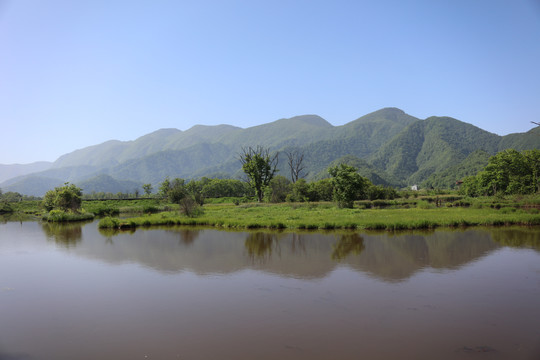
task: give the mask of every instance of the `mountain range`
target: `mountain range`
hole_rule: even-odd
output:
[[[355,166],[374,183],[397,187],[421,184],[425,186],[450,187],[463,176],[474,174],[485,166],[489,157],[499,151],[509,148],[520,150],[540,148],[540,128],[534,128],[527,132],[499,136],[464,122],[448,117],[430,117],[423,120],[412,116],[397,108],[384,108],[340,126],[334,126],[317,115],[298,116],[244,129],[230,125],[205,126],[197,125],[185,131],[174,129],[161,129],[131,141],[112,140],[65,154],[52,163],[43,162],[26,165],[0,165],[0,188],[4,191],[14,191],[28,195],[42,196],[46,191],[67,181],[77,184],[85,193],[98,192],[133,192],[145,183],[152,183],[155,189],[166,177],[191,179],[203,177],[238,178],[243,177],[239,157],[242,147],[259,145],[281,153],[279,165],[280,174],[288,176],[286,151],[297,150],[304,153],[305,176],[308,181],[328,177],[326,169],[332,164],[346,162]]]

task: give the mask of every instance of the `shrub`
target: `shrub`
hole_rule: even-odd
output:
[[[101,228],[118,228],[119,226],[119,220],[115,218],[107,217],[105,217],[99,221],[98,227]]]
[[[73,184],[65,183],[64,186],[57,187],[53,190],[49,190],[45,195],[43,199],[43,205],[47,211],[58,209],[64,211],[70,211],[75,212],[79,210],[81,206],[82,198],[82,190]]]

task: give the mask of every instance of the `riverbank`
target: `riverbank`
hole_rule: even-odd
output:
[[[220,228],[247,229],[263,228],[272,229],[355,229],[378,230],[424,229],[440,227],[483,226],[497,226],[512,225],[533,226],[540,225],[540,215],[537,209],[495,208],[451,207],[417,208],[340,209],[329,203],[304,203],[300,204],[247,204],[236,206],[232,204],[209,204],[204,206],[204,211],[196,217],[182,216],[177,210],[122,219],[111,217],[103,218],[99,224],[100,228],[128,229],[143,226],[170,225],[212,226]]]

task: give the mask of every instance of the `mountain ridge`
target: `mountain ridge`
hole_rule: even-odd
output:
[[[238,157],[242,147],[259,145],[281,153],[279,168],[282,174],[288,174],[285,155],[287,151],[299,150],[305,154],[306,178],[312,180],[322,175],[329,165],[338,159],[356,159],[373,181],[399,187],[423,182],[435,173],[458,165],[474,151],[482,150],[491,155],[503,149],[512,147],[521,150],[539,147],[538,129],[534,128],[526,133],[518,133],[500,136],[450,117],[429,117],[424,120],[412,116],[397,108],[383,108],[358,118],[344,125],[334,126],[318,115],[301,115],[243,129],[232,125],[196,125],[185,131],[172,128],[160,129],[130,141],[112,140],[64,154],[48,170],[23,175],[3,181],[0,186],[5,192],[16,188],[25,194],[41,196],[28,187],[21,186],[24,182],[36,185],[39,177],[46,178],[49,185],[53,178],[62,183],[66,181],[80,183],[104,174],[110,176],[117,181],[131,181],[156,185],[166,177],[197,178],[216,175],[237,178],[242,177],[241,166]],[[98,188],[94,180],[93,188]]]

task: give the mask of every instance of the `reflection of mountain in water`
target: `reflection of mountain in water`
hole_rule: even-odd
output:
[[[290,277],[307,278],[321,278],[326,276],[338,266],[347,266],[385,281],[404,281],[422,268],[451,269],[458,268],[479,258],[500,246],[492,240],[493,230],[474,229],[461,231],[442,230],[429,233],[415,232],[395,235],[388,233],[328,233],[230,232],[204,229],[192,230],[181,228],[138,230],[134,233],[100,234],[94,224],[83,227],[83,240],[71,251],[82,256],[98,259],[110,263],[136,263],[164,272],[191,271],[200,274],[230,273],[245,269],[254,269]]]

